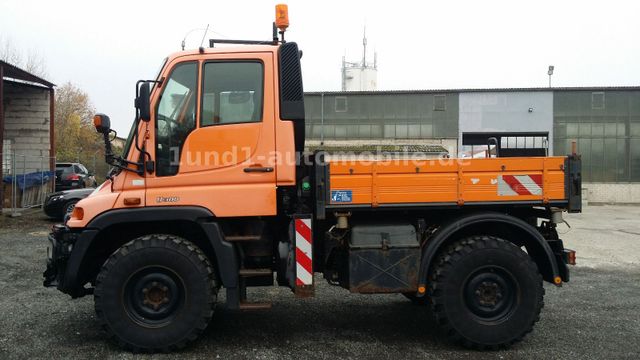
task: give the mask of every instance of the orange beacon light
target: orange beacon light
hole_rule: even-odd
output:
[[[288,10],[288,6],[285,4],[280,4],[276,5],[276,24],[277,28],[281,31],[285,31],[285,29],[287,29],[289,25]]]

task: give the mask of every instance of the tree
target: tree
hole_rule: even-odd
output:
[[[80,162],[96,175],[98,181],[103,180],[108,170],[108,166],[104,161],[104,143],[102,137],[96,132],[92,122],[93,116],[95,112],[88,95],[78,87],[69,82],[56,89],[55,104],[55,122],[56,156],[57,161],[63,162]]]
[[[22,51],[18,50],[9,38],[0,37],[0,60],[11,64],[39,77],[44,78],[48,77],[44,58],[35,50],[33,49],[28,50],[25,57]]]

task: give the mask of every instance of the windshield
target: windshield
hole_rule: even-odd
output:
[[[154,78],[155,80],[159,80],[160,75],[167,62],[168,58],[164,58]],[[153,93],[153,91],[155,88],[157,84],[157,83],[154,82],[152,86],[150,94],[151,93]]]
[[[56,177],[59,178],[63,175],[67,175],[73,173],[73,169],[72,164],[56,164]]]
[[[123,149],[122,157],[125,158],[128,156],[129,151],[132,144],[135,131],[135,128],[137,124],[137,121],[134,121],[129,132],[128,136]]]
[[[132,144],[135,131],[137,123],[137,121],[134,121],[129,132],[126,142],[123,149],[122,157],[126,158],[127,157]],[[168,58],[164,58],[154,78],[156,80],[158,80],[163,69],[167,62]],[[150,93],[152,93],[158,83],[154,82]]]

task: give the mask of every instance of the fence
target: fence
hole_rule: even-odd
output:
[[[22,209],[37,207],[41,207],[46,199],[46,196],[54,190],[55,176],[55,172],[50,171],[50,164],[55,162],[55,158],[44,156],[25,155],[7,151],[1,154],[3,175],[0,192],[0,199],[3,209],[11,209],[11,214],[16,214]]]

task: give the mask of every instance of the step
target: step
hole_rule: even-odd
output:
[[[239,307],[240,310],[266,310],[271,309],[272,305],[271,303],[261,303],[257,302],[253,303],[249,302],[240,302]]]
[[[238,274],[242,277],[249,277],[268,276],[272,276],[274,272],[270,269],[262,268],[264,269],[240,269]]]
[[[262,237],[259,235],[233,235],[231,236],[225,236],[225,240],[230,242],[247,241],[257,241],[261,240]]]

